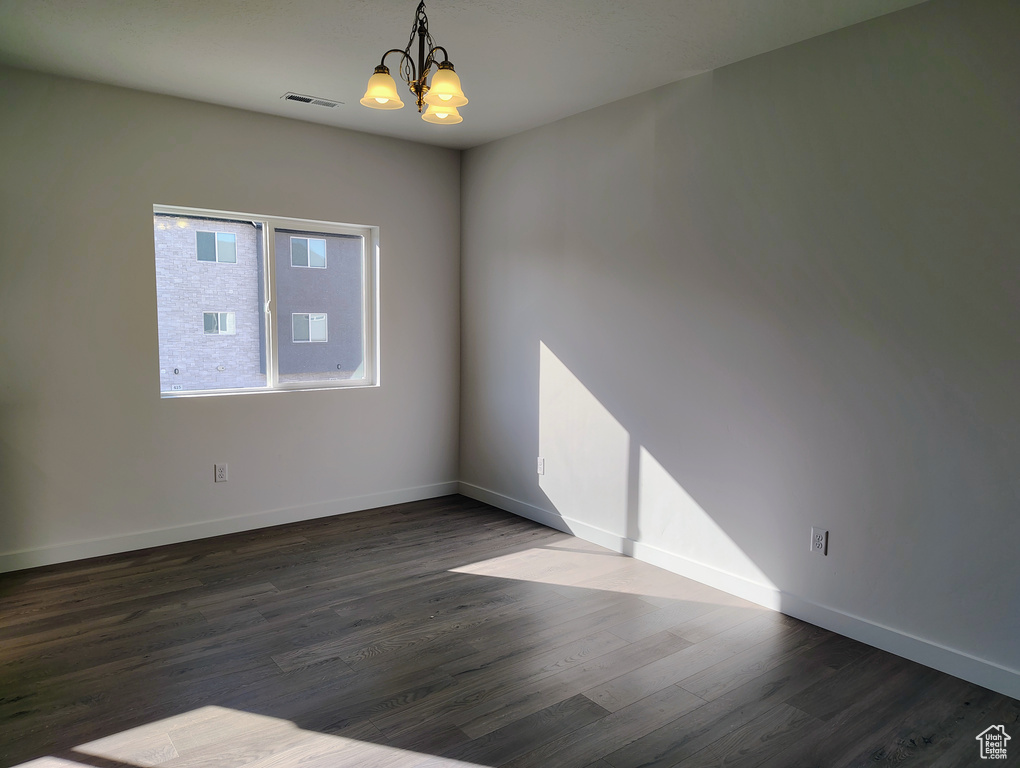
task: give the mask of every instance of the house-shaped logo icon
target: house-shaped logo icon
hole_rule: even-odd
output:
[[[1005,760],[1007,757],[1007,743],[1011,738],[1006,732],[1002,724],[991,726],[975,737],[980,743],[980,755],[981,759],[1000,759]]]

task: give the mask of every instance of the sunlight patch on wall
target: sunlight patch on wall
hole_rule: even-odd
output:
[[[545,344],[540,344],[539,455],[545,459],[545,474],[539,477],[539,486],[562,516],[580,520],[620,536],[627,536],[628,483],[630,439],[626,430]]]
[[[637,531],[641,540],[650,545],[699,564],[770,587],[776,587],[731,538],[654,457],[642,446],[639,453],[639,481]]]

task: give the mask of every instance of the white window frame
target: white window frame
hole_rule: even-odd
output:
[[[154,204],[153,213],[214,220],[220,218],[229,221],[250,221],[260,223],[263,250],[263,289],[266,300],[262,315],[266,331],[266,386],[207,390],[161,391],[161,397],[173,399],[201,396],[216,396],[302,390],[356,389],[381,386],[380,360],[379,297],[379,279],[380,239],[378,226],[272,216],[251,213]],[[277,229],[306,231],[317,233],[363,237],[363,279],[362,283],[364,378],[341,380],[317,380],[298,382],[281,382],[277,366],[277,351],[280,347],[277,307],[275,234]]]
[[[203,311],[203,333],[207,336],[232,335],[236,335],[236,313],[232,311],[220,311],[210,310],[208,311]],[[221,325],[220,316],[228,316],[227,325],[235,330],[230,331],[218,330],[214,333],[205,330],[205,315],[217,315],[217,323],[218,329]]]
[[[292,333],[292,343],[328,343],[328,313],[322,312],[300,312],[291,314],[292,321],[291,325]],[[309,318],[309,339],[298,339],[294,337],[294,317],[301,315]],[[324,318],[326,327],[326,338],[322,339],[311,339],[311,317],[320,315]]]
[[[328,264],[328,259],[327,250],[325,242],[322,238],[316,238],[305,235],[292,235],[290,238],[290,263],[291,267],[301,269],[326,269]],[[295,264],[294,259],[293,242],[297,239],[302,239],[307,241],[318,240],[324,243],[323,254],[324,263],[321,267],[312,265],[311,262],[311,253],[310,246],[307,250],[307,254],[309,263],[306,265]]]
[[[206,230],[195,230],[196,236],[196,259],[199,263],[210,264],[237,264],[237,242],[236,233],[216,230]],[[215,261],[209,261],[203,260],[198,257],[198,235],[202,233],[214,234],[215,257]],[[220,259],[219,239],[219,235],[229,235],[234,238],[234,261],[224,261]]]

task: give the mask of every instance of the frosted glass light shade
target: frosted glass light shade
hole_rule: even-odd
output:
[[[457,108],[469,103],[462,90],[459,77],[451,66],[441,66],[432,77],[430,89],[424,98],[425,104]]]
[[[387,71],[378,70],[370,77],[365,95],[359,102],[363,105],[371,108],[387,110],[398,109],[404,106],[397,91],[395,81]]]
[[[443,125],[450,125],[462,122],[463,118],[455,107],[451,107],[444,105],[439,107],[430,103],[421,119],[431,123]]]

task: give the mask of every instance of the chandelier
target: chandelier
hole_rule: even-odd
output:
[[[370,108],[386,110],[398,109],[404,106],[399,96],[395,81],[385,63],[386,57],[393,52],[401,56],[399,71],[415,98],[419,113],[426,107],[421,119],[434,124],[457,124],[463,120],[457,108],[467,104],[468,100],[461,89],[460,80],[448,58],[446,49],[435,44],[429,32],[424,0],[418,6],[408,43],[405,49],[393,49],[386,51],[368,82],[367,91],[359,103]],[[417,35],[417,64],[410,53]],[[438,69],[432,76],[431,83],[426,83],[434,64]],[[438,51],[442,53],[442,61],[436,62]]]

